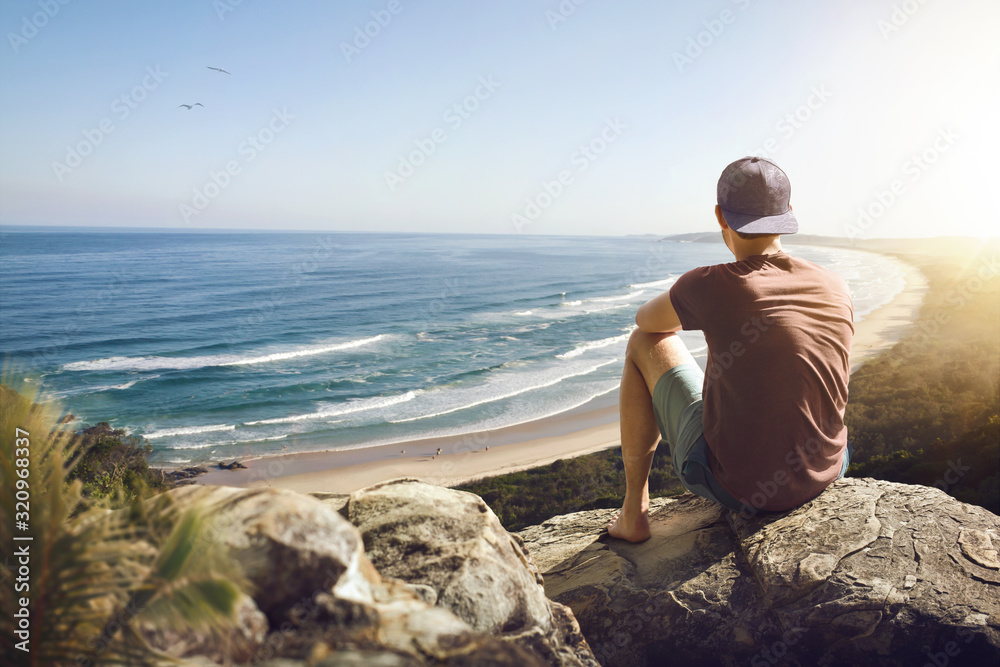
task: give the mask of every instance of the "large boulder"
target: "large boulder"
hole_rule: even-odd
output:
[[[787,513],[763,515],[746,520],[694,495],[652,501],[652,539],[636,546],[600,534],[615,511],[597,510],[558,517],[519,532],[544,576],[547,595],[571,608],[600,662],[607,667],[669,664],[710,665],[851,665],[992,664],[1000,663],[1000,518],[981,508],[958,502],[937,489],[864,479],[842,479],[808,504]]]
[[[163,494],[179,507],[202,505],[207,511],[205,538],[223,545],[230,556],[239,562],[252,587],[251,593],[258,607],[266,614],[271,625],[276,627],[286,620],[296,605],[312,600],[318,593],[329,593],[336,585],[345,591],[345,599],[369,600],[372,594],[371,586],[381,580],[364,554],[363,544],[356,530],[338,514],[314,498],[292,492],[274,489],[245,489],[215,486],[185,486]]]
[[[561,666],[597,664],[572,614],[563,605],[547,600],[542,579],[521,539],[507,532],[489,507],[476,495],[435,486],[416,480],[400,479],[368,487],[351,495],[345,513],[363,536],[365,551],[381,574],[406,582],[423,598],[454,613],[478,632],[488,634],[541,656],[547,664]]]
[[[365,555],[361,536],[355,527],[331,507],[312,497],[282,490],[199,486],[184,486],[156,497],[150,501],[179,512],[196,506],[206,513],[208,528],[204,537],[239,562],[249,584],[240,608],[240,626],[232,638],[214,638],[191,628],[189,633],[171,633],[147,624],[142,630],[153,643],[179,657],[253,663],[308,664],[435,665],[481,665],[542,667],[548,663],[528,650],[479,632],[445,608],[431,606],[403,582],[382,578]]]

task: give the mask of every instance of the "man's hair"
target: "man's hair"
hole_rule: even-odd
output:
[[[733,230],[741,239],[746,240],[752,240],[767,237],[774,236],[778,236],[778,234],[768,233],[745,233],[735,230]]]

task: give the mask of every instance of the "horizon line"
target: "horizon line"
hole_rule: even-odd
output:
[[[0,233],[21,233],[37,231],[52,233],[60,231],[76,231],[92,233],[102,232],[111,233],[148,233],[152,232],[189,233],[259,233],[266,234],[299,233],[363,234],[380,235],[422,235],[455,236],[552,237],[628,238],[653,237],[664,239],[705,234],[715,234],[717,230],[698,230],[686,232],[662,233],[637,233],[616,235],[610,234],[524,234],[469,232],[409,231],[377,231],[342,229],[291,229],[214,227],[210,228],[184,227],[80,225],[18,224],[0,223]],[[794,238],[818,238],[858,242],[906,240],[963,239],[974,240],[1000,240],[1000,234],[984,236],[961,235],[856,238],[804,232],[780,235],[793,242]]]

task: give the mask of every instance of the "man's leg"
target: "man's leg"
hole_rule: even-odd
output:
[[[681,340],[674,334],[651,334],[635,329],[628,343],[621,384],[619,401],[622,453],[626,476],[626,494],[622,510],[607,528],[611,536],[639,543],[650,537],[648,514],[649,501],[648,490],[648,479],[653,457],[660,438],[652,401],[652,394],[658,380],[664,372],[681,364],[696,363]]]

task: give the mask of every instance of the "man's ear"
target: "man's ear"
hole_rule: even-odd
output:
[[[728,226],[722,213],[721,206],[717,204],[715,208],[715,212],[717,219],[718,223],[723,230],[727,229]]]

